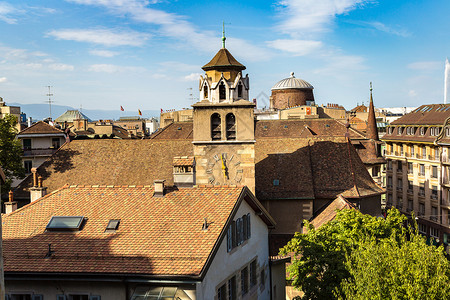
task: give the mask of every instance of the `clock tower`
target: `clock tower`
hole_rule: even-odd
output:
[[[254,104],[248,100],[249,94],[249,76],[242,77],[242,71],[247,68],[238,62],[225,47],[225,37],[223,37],[223,46],[209,63],[202,67],[206,74],[200,78],[200,101],[193,105],[193,136],[194,154],[196,161],[196,184],[228,185],[245,185],[254,193],[255,183],[255,169]]]

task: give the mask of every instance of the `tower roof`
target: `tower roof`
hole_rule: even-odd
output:
[[[226,48],[221,48],[213,58],[210,62],[203,66],[202,69],[205,71],[219,69],[232,69],[236,70],[241,71],[246,69],[246,67],[237,61]]]
[[[309,83],[302,79],[294,77],[294,72],[291,72],[291,76],[282,80],[278,82],[273,86],[271,90],[295,89],[313,89],[314,87]]]
[[[372,92],[372,83],[370,83],[370,99],[369,108],[368,119],[367,124],[366,137],[373,140],[379,140],[378,132],[377,127],[375,113],[373,101]]]

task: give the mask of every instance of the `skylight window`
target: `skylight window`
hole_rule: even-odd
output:
[[[48,230],[80,230],[80,228],[85,217],[81,216],[53,216],[48,224],[46,228]]]
[[[113,232],[118,229],[118,228],[120,221],[121,220],[115,219],[111,219],[113,220],[109,220],[109,222],[106,228],[105,232]]]

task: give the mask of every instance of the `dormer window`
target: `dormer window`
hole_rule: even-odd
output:
[[[421,136],[425,135],[426,129],[425,127],[421,127],[420,130],[420,135],[423,135]]]
[[[450,137],[450,127],[446,127],[445,129],[446,137]]]
[[[222,81],[219,86],[219,100],[220,102],[224,100],[226,100],[226,88],[224,83]]]
[[[243,87],[241,82],[239,82],[238,87],[238,98],[242,98],[242,95]]]
[[[214,140],[221,140],[221,118],[219,114],[218,113],[214,113],[211,117],[211,139]]]
[[[433,136],[438,136],[440,131],[440,128],[438,127],[431,127],[430,130],[430,135]]]
[[[226,115],[226,136],[227,140],[235,140],[236,138],[236,133],[235,118],[234,114],[230,113]]]
[[[403,127],[398,127],[397,130],[397,134],[400,135],[403,133]]]

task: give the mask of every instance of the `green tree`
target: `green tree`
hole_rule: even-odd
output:
[[[386,238],[400,234],[404,231],[403,225],[407,218],[396,210],[390,210],[386,219],[378,218],[363,214],[356,210],[345,210],[338,212],[334,220],[316,229],[306,221],[303,227],[307,229],[307,234],[296,233],[292,240],[281,250],[281,255],[294,254],[294,259],[288,268],[289,278],[293,280],[293,285],[304,292],[303,299],[335,299],[335,289],[339,292],[341,288],[340,283],[351,276],[346,264],[346,257],[353,251],[358,248],[360,243],[368,237],[372,237],[376,239]]]
[[[16,138],[17,131],[16,127],[17,123],[17,118],[13,115],[7,115],[2,119],[0,119],[0,165],[4,172],[7,179],[7,183],[2,185],[1,193],[3,194],[9,191],[10,187],[13,177],[22,178],[25,176],[25,170],[24,170],[21,157],[22,153],[22,148],[20,142]]]
[[[339,299],[361,300],[366,299],[439,299],[450,299],[450,288],[449,281],[450,269],[448,260],[444,255],[443,247],[430,246],[426,244],[426,239],[418,234],[417,231],[409,230],[408,235],[402,234],[399,241],[399,236],[378,240],[369,238],[362,242],[358,249],[354,251],[347,257],[346,268],[351,276],[341,282],[341,289],[336,294]]]

